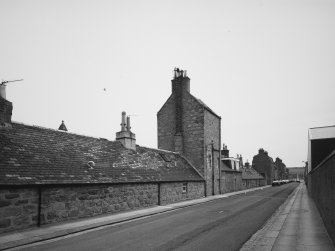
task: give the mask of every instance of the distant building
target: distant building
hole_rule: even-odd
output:
[[[250,166],[249,162],[246,162],[244,167],[241,169],[242,173],[242,189],[248,189],[256,187],[264,186],[265,184],[265,180],[263,176],[261,175],[254,169]]]
[[[275,161],[275,170],[276,170],[274,179],[279,180],[283,180],[288,179],[288,174],[289,170],[286,167],[286,166],[278,156]]]
[[[265,183],[269,185],[270,184],[272,184],[272,181],[277,178],[277,174],[275,169],[275,165],[273,159],[267,154],[269,153],[262,148],[260,148],[258,154],[253,157],[252,166],[255,170],[265,178]]]
[[[288,179],[292,180],[296,180],[297,179],[302,181],[304,180],[305,172],[305,167],[288,167],[287,169],[289,170],[289,174]]]
[[[221,118],[203,102],[199,99],[193,96],[190,92],[190,79],[184,71],[175,68],[174,77],[172,81],[172,93],[157,114],[158,132],[158,148],[179,153],[186,157],[205,179],[206,183],[206,195],[213,195],[219,193],[219,179],[221,124]]]

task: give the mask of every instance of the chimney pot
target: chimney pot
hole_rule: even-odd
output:
[[[130,118],[131,117],[127,116],[127,131],[131,132],[129,131],[131,131],[130,128],[131,130],[130,122]]]
[[[130,131],[131,127],[130,126],[130,119],[129,115],[126,119],[126,112],[122,112],[122,116],[121,131],[116,133],[116,140],[121,142],[124,147],[129,149],[136,150],[136,138],[135,134]]]
[[[126,112],[123,111],[122,114],[121,129],[121,131],[126,131],[126,124],[127,126],[126,121]]]

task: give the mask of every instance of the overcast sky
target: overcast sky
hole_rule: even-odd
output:
[[[307,132],[309,127],[335,125],[335,1],[331,0],[211,0],[168,1],[146,0],[134,1],[32,0],[0,0],[0,80],[24,79],[24,81],[7,85],[7,99],[13,103],[13,121],[57,129],[63,119],[70,132],[106,138],[114,140],[116,132],[120,130],[121,112],[125,111],[131,115],[132,131],[137,135],[137,144],[157,148],[157,127],[156,114],[171,93],[172,68],[177,67],[187,70],[191,81],[191,93],[203,101],[222,118],[222,142],[228,145],[232,155],[241,154],[250,161],[262,146],[273,158],[280,157],[287,166],[303,166],[302,161],[307,159]]]

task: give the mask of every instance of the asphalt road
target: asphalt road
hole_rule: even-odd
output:
[[[220,199],[205,203],[196,205],[166,213],[160,214],[146,218],[106,227],[84,233],[77,234],[46,243],[30,245],[22,250],[57,250],[62,251],[66,250],[77,251],[88,250],[92,251],[97,250],[171,250],[238,250],[266,221],[294,190],[297,185],[295,182],[278,187],[272,187],[248,193]]]

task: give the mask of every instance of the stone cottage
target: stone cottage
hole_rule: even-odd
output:
[[[201,197],[205,196],[205,180],[194,165],[179,153],[143,147],[136,144],[135,134],[130,131],[130,120],[126,121],[123,113],[121,131],[116,134],[117,140],[113,141],[102,138],[98,138],[67,132],[65,124],[61,125],[59,130],[28,125],[11,121],[12,103],[0,96],[0,233],[29,227],[92,216],[172,203]]]
[[[190,92],[190,79],[184,70],[174,69],[174,77],[172,80],[172,90],[171,94],[165,103],[157,113],[158,135],[158,148],[170,151],[178,152],[187,158],[191,163],[200,173],[205,178],[206,186],[206,195],[213,195],[219,193],[220,180],[219,176],[221,135],[221,118],[203,102],[199,99],[193,96]]]
[[[242,173],[242,189],[248,189],[263,186],[265,186],[265,180],[263,176],[261,175],[254,169],[250,166],[249,162],[246,162],[244,167],[241,169]]]

